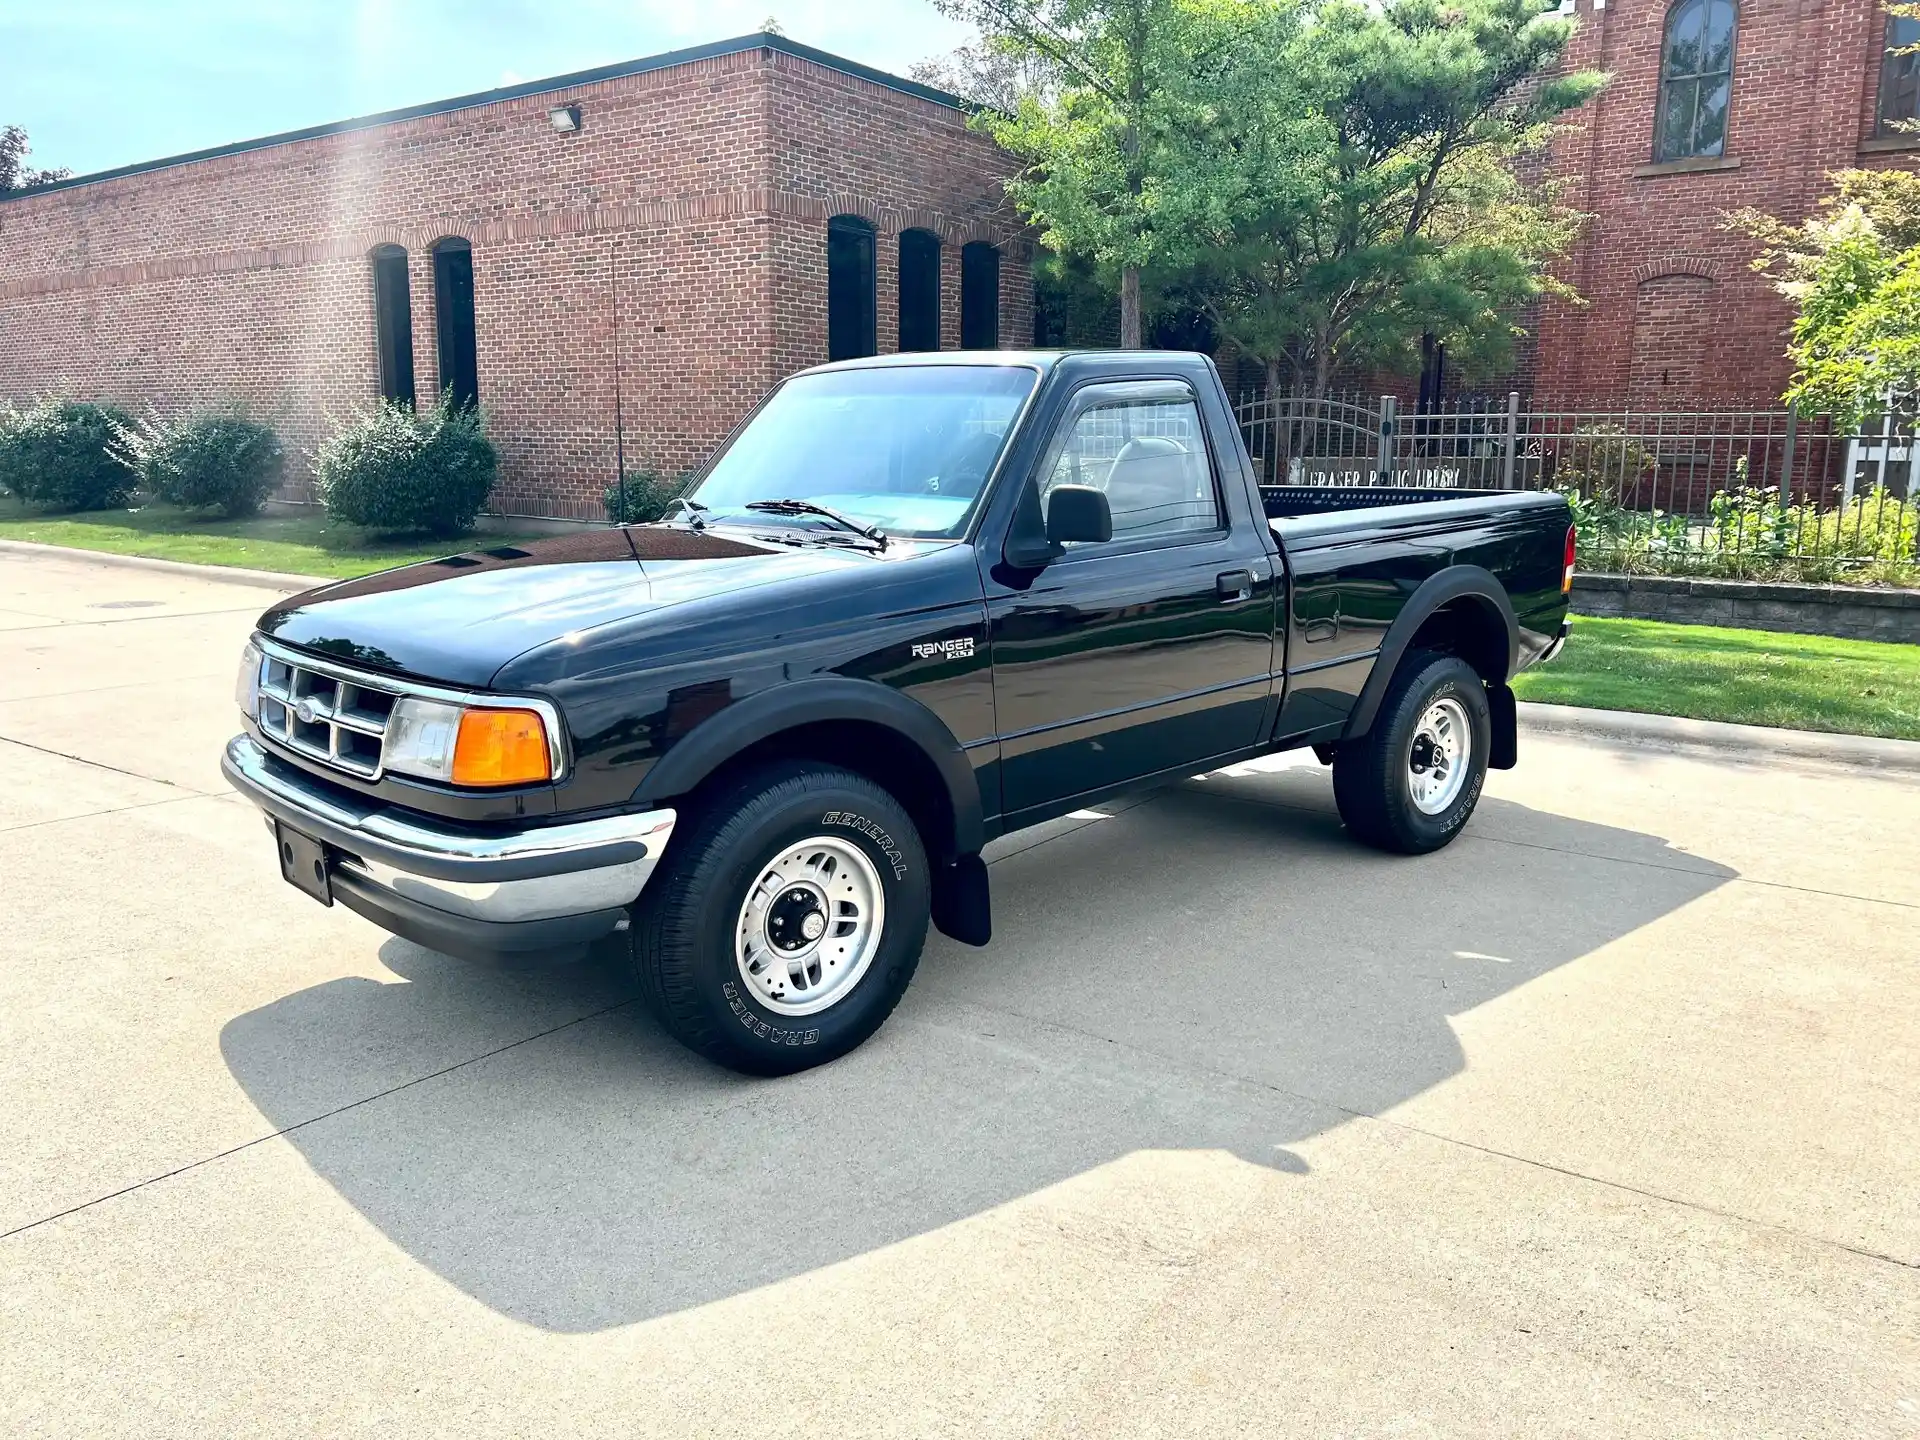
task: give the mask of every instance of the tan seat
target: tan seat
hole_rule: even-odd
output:
[[[1126,442],[1113,461],[1105,482],[1116,538],[1131,534],[1148,534],[1210,529],[1217,525],[1217,514],[1203,462],[1180,441],[1164,436],[1140,436]]]

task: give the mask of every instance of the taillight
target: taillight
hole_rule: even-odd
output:
[[[1569,594],[1573,583],[1576,563],[1576,528],[1570,525],[1565,535],[1562,593]]]

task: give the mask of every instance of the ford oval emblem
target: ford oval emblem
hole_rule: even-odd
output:
[[[302,723],[310,725],[315,723],[320,717],[320,711],[313,697],[307,696],[300,699],[295,708],[295,714]]]

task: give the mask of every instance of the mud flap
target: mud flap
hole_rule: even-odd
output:
[[[931,916],[934,926],[942,933],[962,943],[975,946],[985,946],[991,940],[991,916],[988,871],[985,863],[978,854],[962,857],[952,864],[935,868],[933,878]]]
[[[1515,696],[1509,686],[1503,683],[1495,683],[1486,686],[1491,722],[1491,740],[1489,768],[1504,770],[1515,768],[1517,762],[1517,713]]]

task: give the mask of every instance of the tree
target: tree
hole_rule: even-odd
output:
[[[63,168],[36,170],[27,166],[25,160],[32,150],[24,128],[14,125],[0,126],[0,195],[27,190],[68,178],[72,171]]]
[[[1342,366],[1405,368],[1421,335],[1430,332],[1470,369],[1496,367],[1510,348],[1517,310],[1542,293],[1573,294],[1548,269],[1577,236],[1580,217],[1563,205],[1553,181],[1531,178],[1561,116],[1591,99],[1606,82],[1602,74],[1561,69],[1573,22],[1552,17],[1553,0],[1329,0],[1289,35],[1265,68],[1288,79],[1256,95],[1269,114],[1244,116],[1238,150],[1248,168],[1240,213],[1200,253],[1203,260],[1188,283],[1221,332],[1267,366],[1270,385],[1287,369],[1321,395]]]
[[[1003,48],[983,41],[916,64],[909,69],[910,78],[959,97],[975,105],[989,107],[1011,115],[1029,95],[1043,102],[1055,93],[1060,70],[1045,55]]]
[[[1117,294],[1114,287],[1104,281],[1089,257],[1063,254],[1039,248],[1034,254],[1032,268],[1034,303],[1034,344],[1044,347],[1111,346],[1117,335]]]
[[[975,23],[990,54],[1025,63],[1057,81],[997,97],[1011,107],[981,110],[973,121],[1027,165],[1007,188],[1022,213],[1042,231],[1043,243],[1065,254],[1084,256],[1119,276],[1121,345],[1141,344],[1141,271],[1146,266],[1178,267],[1227,220],[1232,198],[1225,189],[1239,178],[1226,128],[1228,110],[1252,82],[1242,61],[1250,33],[1291,13],[1261,0],[937,0],[944,11]]]
[[[1787,351],[1795,370],[1785,397],[1810,411],[1831,411],[1842,424],[1854,424],[1894,396],[1909,399],[1920,391],[1920,175],[1901,170],[1871,171],[1852,169],[1831,174],[1833,188],[1810,217],[1796,227],[1752,209],[1733,213],[1727,225],[1757,240],[1760,253],[1754,264],[1796,308]]]

